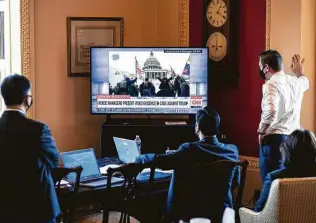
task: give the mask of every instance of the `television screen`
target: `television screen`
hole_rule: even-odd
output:
[[[94,114],[183,114],[193,114],[199,109],[207,105],[208,48],[120,48],[92,47],[90,52],[91,80],[91,113]]]

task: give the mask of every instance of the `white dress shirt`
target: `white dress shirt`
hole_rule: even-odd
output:
[[[270,124],[269,128],[267,129],[266,134],[284,134],[288,135],[295,130],[300,128],[300,118],[301,106],[304,92],[309,89],[309,79],[305,76],[301,76],[299,77],[286,74],[282,71],[276,73],[263,85],[262,90],[263,94],[261,106],[262,109],[261,120],[259,128],[260,130],[262,124]]]
[[[5,111],[17,111],[25,115],[26,114],[23,110],[17,109],[7,109],[9,108],[5,109]]]

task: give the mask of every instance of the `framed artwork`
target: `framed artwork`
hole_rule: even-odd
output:
[[[116,47],[123,46],[123,31],[124,23],[123,18],[103,17],[67,17],[67,27],[68,63],[68,77],[88,77],[90,73],[90,47],[99,46]]]

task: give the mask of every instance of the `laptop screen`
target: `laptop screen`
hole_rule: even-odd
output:
[[[123,163],[133,163],[137,157],[138,156],[140,155],[138,150],[136,142],[134,140],[130,140],[116,137],[113,137],[114,142],[116,147],[119,158]]]
[[[68,152],[61,153],[61,158],[65,167],[73,167],[82,166],[83,169],[80,180],[83,181],[95,178],[100,177],[102,176],[100,172],[98,164],[95,155],[94,151],[91,147],[90,149],[85,149]],[[67,180],[71,182],[75,182],[75,179],[76,175],[74,174],[70,174],[67,176]]]

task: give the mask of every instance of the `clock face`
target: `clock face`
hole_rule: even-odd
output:
[[[206,12],[206,16],[210,24],[215,27],[219,27],[225,24],[225,23],[227,19],[227,6],[225,1],[223,0],[212,0],[208,6]]]
[[[207,42],[207,46],[209,49],[209,57],[214,61],[220,61],[226,56],[227,52],[227,41],[225,37],[222,33],[216,32],[209,37],[209,38]]]

